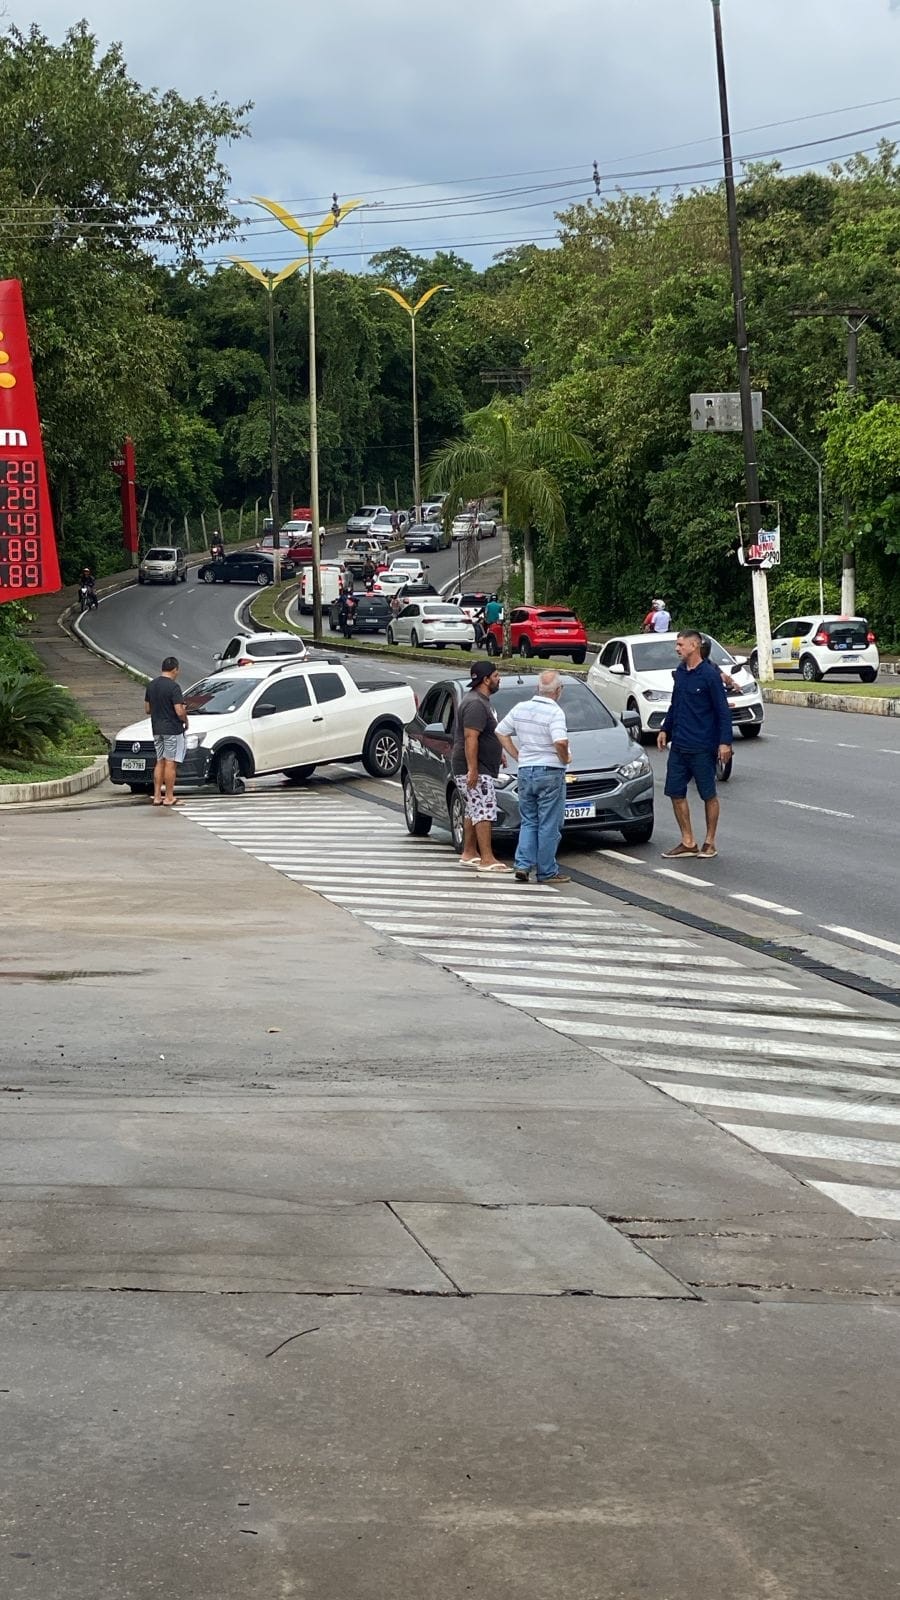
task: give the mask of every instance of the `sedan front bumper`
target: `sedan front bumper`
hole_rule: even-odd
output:
[[[632,825],[651,822],[654,812],[654,781],[651,773],[618,783],[615,787],[595,794],[586,793],[568,797],[570,804],[593,806],[594,815],[586,818],[569,818],[564,823],[564,835],[590,831],[617,831]],[[516,784],[497,788],[498,817],[493,831],[499,835],[514,835],[518,833],[521,821]]]

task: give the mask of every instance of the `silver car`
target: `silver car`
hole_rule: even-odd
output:
[[[179,547],[151,547],[141,560],[138,571],[138,583],[142,585],[148,582],[155,582],[173,584],[186,581],[187,573],[185,553]]]
[[[348,535],[359,534],[367,534],[373,521],[380,515],[390,516],[390,509],[383,505],[363,505],[348,520],[346,524],[346,531]]]

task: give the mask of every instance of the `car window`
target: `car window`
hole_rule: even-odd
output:
[[[512,613],[511,620],[512,623],[521,623],[527,621],[528,617],[527,611],[523,609],[517,609]]]
[[[799,626],[795,618],[783,623],[776,628],[773,633],[773,638],[789,638],[794,636],[798,631]]]
[[[617,664],[627,665],[625,646],[621,641],[612,640],[607,643],[600,655],[600,664],[608,668]]]
[[[294,655],[303,650],[302,642],[298,639],[271,639],[247,640],[244,645],[248,654],[259,659],[269,659]]]
[[[308,707],[311,703],[308,686],[304,677],[299,675],[267,681],[254,708],[254,715],[258,706],[263,703],[273,704],[279,712]]]
[[[321,704],[336,700],[346,695],[346,688],[340,676],[336,673],[319,673],[313,677],[312,682],[316,701]]]
[[[576,615],[572,610],[560,609],[541,609],[536,615],[538,621],[564,621],[571,622],[577,620]]]
[[[675,639],[649,639],[635,643],[631,646],[634,663],[634,670],[638,673],[674,670],[681,663],[675,647]],[[718,642],[710,638],[710,658],[716,665],[728,667],[733,664],[733,659]]]
[[[400,613],[400,617],[405,618],[418,617],[420,614],[420,605],[413,603],[405,605]]]
[[[831,622],[825,625],[829,634],[831,643],[834,648],[859,650],[867,648],[868,623],[863,619],[854,619],[850,618]]]
[[[224,558],[225,562],[233,565],[237,565],[245,559],[244,553],[239,552],[235,552],[226,555]]]
[[[422,722],[426,725],[440,720],[440,712],[446,692],[442,687],[438,686],[428,691],[421,704],[418,715]]]
[[[453,605],[447,604],[440,604],[428,603],[423,608],[423,614],[428,616],[452,618],[456,620],[461,620],[462,614],[459,608]]]
[[[219,675],[199,681],[186,692],[184,704],[189,715],[212,715],[225,714],[238,708],[258,686],[258,678],[243,675],[227,679]]]
[[[229,642],[222,652],[223,658],[226,656],[239,655],[241,650],[241,646],[243,642],[240,638],[234,636]]]

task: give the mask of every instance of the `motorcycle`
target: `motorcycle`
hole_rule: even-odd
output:
[[[355,625],[357,609],[357,603],[353,594],[347,596],[341,611],[341,630],[345,639],[349,640],[352,634]]]
[[[82,583],[79,590],[79,602],[81,611],[86,612],[97,608],[99,604],[98,598],[93,584]]]

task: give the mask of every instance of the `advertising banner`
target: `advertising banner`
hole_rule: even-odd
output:
[[[21,285],[17,279],[0,280],[0,602],[16,599],[28,602],[28,597],[60,590],[61,583]]]

